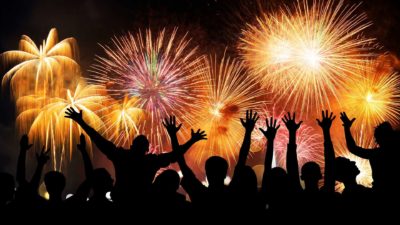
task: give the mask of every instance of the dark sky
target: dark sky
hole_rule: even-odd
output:
[[[182,32],[189,31],[194,43],[199,45],[204,53],[222,52],[226,46],[230,47],[227,53],[234,54],[234,45],[239,33],[240,27],[247,21],[241,21],[232,16],[232,12],[241,13],[240,1],[230,0],[151,0],[147,1],[109,0],[42,0],[38,1],[18,0],[9,0],[0,2],[0,52],[16,49],[21,35],[26,34],[37,43],[41,42],[47,35],[50,29],[55,26],[58,30],[60,39],[73,36],[77,39],[80,50],[80,63],[84,71],[88,69],[95,55],[103,53],[97,43],[108,43],[111,37],[129,31],[135,32],[140,28],[144,29],[150,27],[155,30],[165,26],[170,28],[178,25]],[[400,56],[400,7],[396,5],[397,0],[364,0],[359,9],[366,12],[373,25],[364,33],[370,37],[376,37],[385,50]],[[0,171],[14,172],[18,142],[14,128],[14,110],[7,97],[2,96],[0,101]],[[289,3],[294,1],[284,0],[265,1],[270,11],[279,6],[284,2]],[[358,4],[360,0],[346,0],[345,2],[351,4]],[[1,67],[1,78],[5,69]],[[252,0],[241,0],[246,3]]]

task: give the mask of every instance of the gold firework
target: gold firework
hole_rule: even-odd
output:
[[[351,116],[356,118],[354,125],[358,130],[362,126],[367,130],[372,131],[376,126],[385,121],[389,121],[392,125],[396,125],[399,123],[400,111],[400,79],[398,74],[387,68],[382,68],[379,62],[375,61],[371,61],[360,65],[356,71],[361,76],[354,82],[349,82],[347,85],[347,91],[343,93],[342,102],[343,110]]]
[[[209,137],[207,141],[195,145],[196,150],[190,152],[192,157],[197,163],[201,163],[209,157],[215,155],[223,157],[227,159],[234,160],[239,150],[243,138],[244,130],[240,122],[240,118],[244,116],[247,109],[252,109],[256,111],[263,102],[264,91],[259,88],[258,83],[255,78],[246,75],[242,62],[224,57],[218,61],[215,57],[209,57],[208,64],[208,70],[204,75],[204,79],[208,81],[206,97],[199,102],[202,109],[200,121],[194,128],[200,128],[205,131]]]
[[[82,81],[72,90],[69,89],[60,91],[61,95],[58,97],[28,96],[21,98],[19,103],[26,106],[32,104],[32,101],[39,101],[41,106],[29,107],[22,109],[17,118],[17,123],[20,124],[20,132],[29,134],[29,136],[38,147],[44,146],[51,149],[52,159],[54,169],[60,170],[70,158],[74,149],[79,141],[79,136],[83,131],[80,126],[71,120],[64,117],[66,108],[72,107],[76,110],[82,110],[85,121],[95,129],[102,127],[102,121],[98,113],[104,110],[104,106],[109,99],[104,95],[105,91],[101,86],[85,85]],[[88,148],[91,149],[91,143],[88,138]],[[28,126],[23,124],[29,124]]]
[[[3,88],[9,84],[15,98],[26,95],[45,95],[49,92],[56,92],[63,88],[66,80],[75,78],[70,76],[78,75],[79,66],[75,61],[77,57],[77,45],[74,38],[68,38],[58,43],[58,38],[57,29],[51,29],[47,38],[39,47],[26,35],[22,35],[19,45],[19,50],[8,51],[1,54],[1,59],[5,65],[15,65],[3,76],[2,83]]]
[[[345,82],[349,82],[352,77],[358,75],[351,72],[356,68],[355,64],[367,60],[370,55],[371,44],[373,40],[362,37],[362,31],[370,25],[366,20],[365,14],[356,14],[357,6],[347,6],[341,1],[330,0],[326,1],[314,1],[311,6],[304,0],[299,0],[292,10],[287,6],[274,15],[266,14],[257,18],[256,24],[248,24],[243,33],[239,47],[242,56],[251,72],[262,80],[263,85],[274,91],[277,101],[283,100],[286,106],[291,103],[291,110],[296,110],[299,106],[302,112],[319,111],[330,107],[330,101],[338,99],[337,93]]]

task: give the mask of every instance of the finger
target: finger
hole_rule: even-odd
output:
[[[198,129],[196,133],[200,133],[200,129]]]
[[[182,125],[183,124],[179,124],[177,128],[178,131],[181,127]]]
[[[329,117],[331,120],[333,116],[333,112],[331,112]]]
[[[165,123],[163,121],[162,124],[164,127],[167,127]]]
[[[264,134],[266,131],[265,131],[261,128],[258,129]]]
[[[296,115],[295,111],[293,114],[293,119],[292,117],[293,121],[295,121]]]
[[[316,119],[317,123],[320,125],[321,125],[321,121],[318,119]]]
[[[277,131],[280,127],[280,126],[279,124],[276,128]]]
[[[274,121],[274,125],[272,126],[276,127],[277,122],[276,118]]]
[[[246,110],[246,120],[248,118],[249,114],[249,110]]]
[[[336,116],[335,116],[330,120],[333,121],[336,119]]]
[[[49,155],[47,154],[49,153],[51,149],[49,147],[46,152],[44,152],[45,155]]]
[[[322,117],[321,117],[323,120],[324,116],[324,111],[322,109],[321,113]]]
[[[354,118],[349,122],[353,123],[356,119],[357,118]]]
[[[255,122],[257,122],[259,120],[259,116],[257,116],[254,121]]]
[[[243,126],[245,125],[245,123],[244,121],[241,117],[240,119]]]
[[[253,119],[256,119],[258,114],[256,111],[253,116]]]
[[[299,127],[303,122],[304,121],[300,121],[298,124]]]
[[[191,128],[191,133],[194,134],[194,130],[192,129]]]

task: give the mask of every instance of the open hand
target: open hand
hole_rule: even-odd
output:
[[[270,121],[269,123],[267,118],[266,121],[266,130],[264,130],[261,128],[258,129],[264,134],[264,136],[269,140],[274,140],[275,137],[278,129],[280,128],[280,125],[277,126],[277,120],[272,117],[270,117]]]
[[[354,118],[350,120],[345,112],[341,112],[340,115],[341,115],[340,117],[343,123],[343,126],[347,128],[350,128],[355,120],[355,118]]]
[[[201,131],[199,128],[195,133],[193,129],[191,129],[191,139],[196,142],[202,140],[207,140],[205,131]]]
[[[65,113],[65,117],[68,118],[69,118],[77,122],[83,121],[82,116],[82,111],[77,112],[73,107],[71,107],[67,109]]]
[[[36,157],[39,165],[40,164],[43,165],[47,163],[47,162],[50,158],[49,156],[50,148],[48,148],[45,152],[45,148],[44,145],[40,153],[41,154],[36,153]]]
[[[252,131],[254,128],[256,123],[259,118],[257,115],[257,112],[254,113],[254,115],[252,110],[247,110],[246,112],[246,116],[245,120],[241,118],[242,119],[240,119],[243,126],[246,130],[246,132],[252,132]]]
[[[25,134],[21,137],[20,142],[20,149],[24,151],[26,151],[30,149],[33,145],[34,144],[29,144],[29,139],[27,134]]]
[[[168,117],[167,119],[166,117],[162,123],[167,130],[168,133],[171,134],[176,134],[179,130],[181,128],[182,124],[178,124],[180,125],[176,126],[176,117],[174,116],[170,116],[168,121]]]
[[[82,151],[86,151],[86,141],[85,136],[86,135],[82,134],[80,136],[80,142],[81,143],[77,144],[78,151],[79,149],[82,153]]]
[[[316,119],[318,123],[318,125],[322,128],[326,130],[329,130],[331,126],[333,121],[333,120],[337,117],[333,115],[333,113],[332,111],[328,117],[328,110],[324,111],[326,112],[322,111],[322,120]]]
[[[294,114],[293,112],[293,117],[290,116],[292,115],[288,112],[284,117],[282,120],[285,124],[289,132],[296,132],[299,128],[303,121],[301,121],[298,123],[295,122],[296,116],[295,112]]]

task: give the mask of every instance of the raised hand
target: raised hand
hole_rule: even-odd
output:
[[[29,144],[29,140],[28,135],[25,134],[21,137],[20,142],[20,149],[24,151],[25,151],[29,150],[32,146],[34,144]]]
[[[178,124],[180,125],[176,126],[176,117],[174,116],[170,116],[168,121],[168,117],[167,119],[166,117],[162,123],[167,130],[168,133],[171,134],[176,134],[179,130],[181,128],[182,124]]]
[[[242,119],[240,119],[243,126],[246,130],[246,132],[252,132],[252,131],[254,128],[256,123],[259,118],[256,111],[253,115],[253,111],[251,110],[247,110],[246,113],[246,118],[245,120],[241,118]]]
[[[295,113],[293,113],[293,117],[290,116],[292,115],[288,112],[284,117],[282,120],[285,124],[289,132],[293,132],[295,133],[299,128],[303,121],[301,121],[298,123],[295,122],[296,117]]]
[[[322,111],[322,120],[316,119],[318,123],[318,124],[321,128],[325,130],[329,130],[331,127],[333,120],[337,117],[333,115],[333,113],[332,111],[328,117],[328,110],[324,111],[326,112]]]
[[[343,124],[344,127],[349,128],[350,128],[355,120],[355,118],[354,118],[350,120],[345,112],[341,112],[340,115],[341,115],[340,118],[342,120]]]
[[[50,158],[49,156],[50,148],[45,151],[45,148],[44,145],[40,153],[41,154],[36,153],[36,157],[38,162],[38,164],[45,165]]]
[[[266,130],[264,130],[261,128],[258,129],[264,134],[264,136],[269,140],[274,140],[275,137],[278,129],[280,128],[280,125],[277,126],[277,120],[272,118],[271,116],[270,121],[269,123],[267,118],[266,121]]]
[[[195,142],[202,140],[207,140],[205,131],[201,131],[199,128],[195,133],[193,129],[191,129],[191,140],[193,140]]]
[[[86,151],[86,141],[85,136],[86,135],[82,134],[80,136],[80,143],[78,144],[77,145],[78,150],[82,151],[80,152]]]
[[[82,111],[77,112],[73,107],[71,107],[67,109],[65,113],[65,117],[68,118],[69,118],[77,122],[83,121],[82,116]]]

